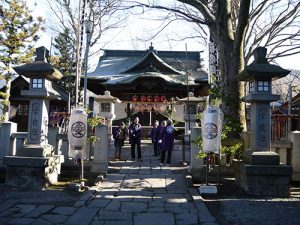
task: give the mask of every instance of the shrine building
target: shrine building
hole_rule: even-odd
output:
[[[155,50],[151,43],[149,49],[143,51],[139,50],[112,50],[104,49],[104,54],[100,57],[99,62],[95,70],[88,74],[87,89],[97,95],[103,95],[105,91],[109,91],[111,95],[118,98],[122,103],[115,104],[115,118],[112,125],[117,125],[118,121],[125,121],[132,120],[137,115],[140,119],[140,123],[144,126],[151,126],[154,120],[161,121],[168,118],[171,112],[173,116],[173,119],[179,123],[183,123],[184,106],[178,104],[179,99],[187,97],[187,92],[194,92],[195,97],[207,96],[208,86],[208,74],[202,67],[201,62],[202,60],[200,51],[161,51]],[[102,111],[106,111],[106,107],[102,104],[101,106],[95,106],[94,109],[100,108],[100,116]]]

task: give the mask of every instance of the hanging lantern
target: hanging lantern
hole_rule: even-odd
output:
[[[139,111],[139,105],[140,104],[136,103],[133,108],[135,109],[133,110]]]
[[[141,97],[141,101],[143,101],[143,102],[147,100],[146,96],[142,95]]]
[[[148,102],[152,102],[153,99],[152,96],[148,95],[150,96],[147,96],[147,100]]]
[[[160,107],[160,111],[163,112],[166,110],[166,106],[162,104]]]
[[[152,111],[153,105],[152,104],[148,104],[147,106],[147,110],[150,111]]]
[[[155,97],[154,95],[154,100],[155,102],[159,102],[160,101],[160,97],[156,95]]]
[[[132,101],[136,102],[138,100],[138,96],[137,95],[133,95],[135,96],[132,96]]]
[[[160,102],[165,102],[166,100],[166,96],[161,96],[160,100],[162,101]]]
[[[141,104],[140,107],[140,111],[144,111],[146,109],[146,105],[145,104]]]

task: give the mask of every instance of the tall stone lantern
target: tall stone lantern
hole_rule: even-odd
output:
[[[13,186],[30,187],[40,187],[44,186],[48,183],[53,183],[57,181],[57,177],[60,172],[60,166],[64,159],[62,155],[54,155],[53,146],[48,144],[48,131],[49,103],[51,99],[60,99],[60,94],[54,90],[52,84],[53,82],[62,78],[62,74],[50,64],[46,62],[50,52],[44,47],[40,47],[36,49],[36,58],[34,62],[15,67],[13,68],[19,75],[23,75],[30,78],[30,86],[28,90],[22,90],[21,94],[29,99],[30,99],[28,128],[27,141],[26,145],[16,153],[16,156],[9,156],[5,157],[4,161],[7,166],[8,173],[6,179],[6,184]]]
[[[252,152],[250,162],[250,164],[245,164],[241,166],[236,180],[241,187],[249,194],[253,195],[268,196],[289,196],[289,177],[291,173],[291,167],[282,165],[280,165],[280,159],[278,154],[270,151],[271,135],[271,113],[270,102],[278,100],[280,96],[272,94],[272,80],[284,77],[291,72],[278,66],[268,63],[266,58],[267,48],[259,47],[254,50],[254,61],[242,71],[238,78],[239,80],[248,82],[248,93],[244,99],[246,102],[251,103],[250,108],[251,146],[250,153]]]

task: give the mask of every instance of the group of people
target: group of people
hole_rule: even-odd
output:
[[[171,162],[171,156],[174,144],[175,134],[175,130],[172,124],[172,120],[163,121],[160,126],[158,121],[156,120],[153,125],[150,136],[153,144],[154,156],[160,156],[161,161],[160,166],[164,165],[168,166]],[[125,123],[121,122],[118,128],[115,129],[113,133],[113,137],[115,141],[115,160],[120,160],[122,148],[127,137],[129,134],[129,142],[131,146],[131,156],[132,160],[136,160],[136,153],[135,149],[137,149],[137,161],[142,161],[141,146],[142,131],[142,127],[139,122],[139,118],[137,116],[134,120],[134,122],[129,125],[128,129],[126,128]],[[167,158],[165,157],[167,152]]]

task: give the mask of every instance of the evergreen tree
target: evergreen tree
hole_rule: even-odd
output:
[[[58,55],[59,61],[58,59],[57,65],[64,76],[71,76],[74,71],[75,73],[74,69],[75,53],[75,41],[71,32],[69,28],[65,28],[62,33],[61,31],[55,39],[53,40],[56,42],[52,45],[55,47],[56,51],[56,55]]]
[[[37,21],[32,17],[31,12],[28,8],[24,0],[0,0],[0,72],[0,78],[5,80],[6,84],[6,88],[4,93],[0,93],[3,99],[2,104],[3,108],[4,120],[8,122],[9,102],[9,97],[10,93],[12,76],[13,76],[12,67],[18,65],[22,63],[31,62],[34,51],[33,45],[38,39],[37,33],[41,28],[42,18],[37,18]]]
[[[51,63],[55,66],[60,70],[64,77],[61,80],[61,85],[70,93],[72,98],[74,98],[73,93],[74,95],[74,86],[76,71],[76,51],[75,46],[76,48],[75,40],[69,28],[64,28],[64,30],[58,34],[58,35],[54,40],[55,56],[52,57],[52,59]]]

